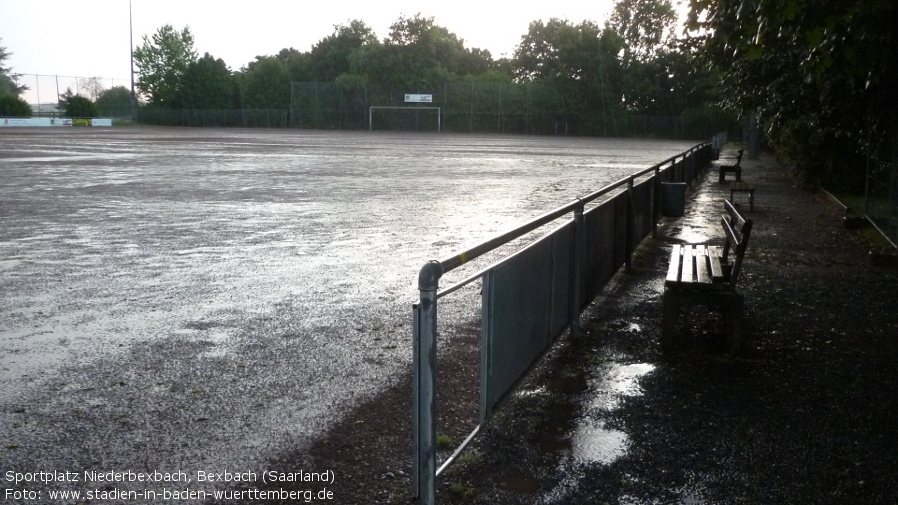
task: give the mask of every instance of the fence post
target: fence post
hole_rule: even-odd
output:
[[[420,302],[413,306],[414,377],[413,392],[413,479],[412,486],[413,495],[419,498],[422,505],[433,505],[435,501],[436,449],[436,381],[437,295],[439,280],[443,272],[442,265],[436,261],[430,261],[422,267],[419,276]]]
[[[658,222],[660,215],[660,200],[661,196],[660,193],[661,189],[660,170],[660,166],[656,165],[654,169],[654,179],[652,200],[651,207],[651,213],[653,226],[652,231],[652,239],[657,237]]]
[[[695,168],[694,158],[692,149],[691,148],[684,159],[685,167],[690,188],[692,187],[697,175]]]
[[[625,266],[628,271],[632,269],[632,255],[635,249],[633,244],[635,236],[639,236],[635,229],[636,225],[634,194],[634,176],[631,175],[628,179],[627,186],[627,201],[626,222],[625,245],[626,256],[625,259]]]
[[[569,324],[571,338],[577,338],[580,332],[579,323],[582,285],[582,274],[583,266],[586,262],[586,230],[584,214],[584,205],[580,204],[574,211],[573,237],[572,244],[571,287],[570,320]]]

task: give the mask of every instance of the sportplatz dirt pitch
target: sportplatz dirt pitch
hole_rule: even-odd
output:
[[[695,145],[695,141],[669,141],[387,133],[132,128],[112,129],[7,129],[0,129],[0,419],[0,467],[5,471],[124,471],[143,472],[252,471],[284,450],[302,448],[352,405],[390,385],[411,359],[411,305],[416,297],[417,272],[426,260],[442,258]],[[79,489],[78,483],[29,483],[33,489]],[[119,488],[146,488],[146,482],[119,484]]]

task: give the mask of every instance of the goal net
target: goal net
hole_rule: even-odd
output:
[[[368,121],[370,131],[422,131],[441,132],[441,108],[429,106],[370,106]]]

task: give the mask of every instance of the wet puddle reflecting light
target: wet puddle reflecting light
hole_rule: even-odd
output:
[[[588,390],[592,391],[595,399],[587,405],[586,410],[579,418],[575,416],[575,409],[571,409],[571,417],[559,424],[558,428],[565,426],[564,430],[552,430],[551,425],[547,431],[553,443],[541,442],[540,446],[547,451],[564,451],[568,453],[561,458],[560,469],[567,477],[546,493],[545,503],[564,503],[567,494],[579,486],[578,472],[573,469],[578,465],[596,463],[607,465],[626,454],[629,444],[629,436],[623,431],[607,428],[604,421],[595,418],[592,413],[599,411],[610,411],[619,407],[622,397],[642,395],[642,390],[639,381],[655,369],[655,365],[647,363],[628,364],[612,363],[601,367],[589,383]]]

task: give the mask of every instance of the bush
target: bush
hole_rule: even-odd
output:
[[[856,144],[850,139],[837,135],[833,131],[822,128],[804,118],[794,118],[785,121],[769,132],[769,140],[781,163],[792,169],[801,184],[806,187],[825,187],[832,191],[851,193],[863,192],[865,176],[865,159],[857,150]]]
[[[69,117],[78,117],[91,118],[97,116],[97,109],[95,104],[89,99],[80,95],[63,95],[63,97],[60,101],[60,104],[65,110],[64,114]]]
[[[33,113],[31,106],[23,99],[16,95],[12,94],[9,94],[0,96],[0,116],[17,117],[31,117]]]

